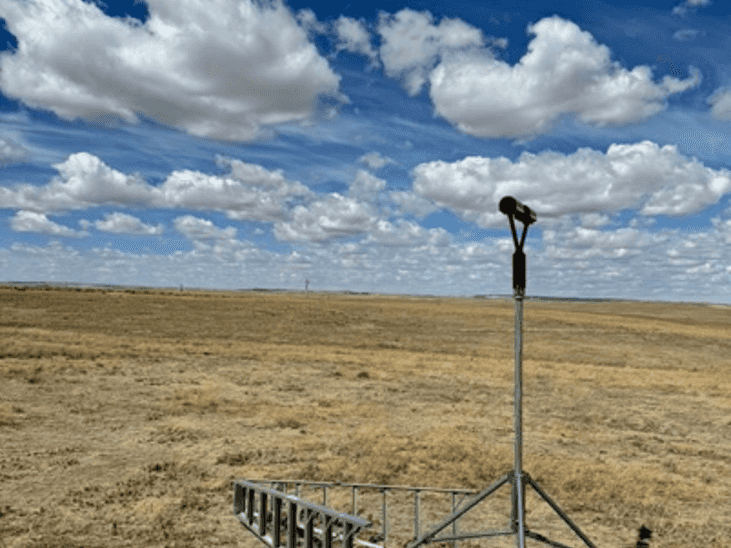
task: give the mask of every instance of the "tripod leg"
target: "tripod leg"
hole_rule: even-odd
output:
[[[571,520],[558,506],[535,482],[535,481],[526,474],[525,477],[525,481],[533,487],[533,488],[543,499],[564,521],[585,544],[590,548],[596,548],[596,547]]]

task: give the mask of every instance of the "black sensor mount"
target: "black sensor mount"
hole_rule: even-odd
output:
[[[526,285],[526,257],[523,251],[523,246],[529,225],[537,221],[537,216],[535,212],[511,196],[506,196],[499,202],[499,210],[508,216],[516,250],[513,256],[513,290],[523,295]],[[516,219],[524,224],[524,228],[521,237],[520,241],[518,241],[514,219]]]

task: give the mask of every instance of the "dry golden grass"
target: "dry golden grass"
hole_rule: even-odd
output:
[[[231,515],[231,481],[242,478],[289,478],[481,489],[509,471],[512,461],[513,305],[511,301],[400,298],[386,296],[0,289],[0,547],[143,546],[256,546],[255,542]],[[524,394],[525,470],[561,505],[599,547],[632,547],[641,523],[653,529],[652,548],[725,546],[731,538],[731,385],[731,308],[659,303],[553,303],[529,301],[525,303]],[[556,540],[579,545],[541,501],[528,490],[528,525]],[[506,525],[509,515],[509,490],[505,487],[463,526]],[[392,492],[390,520],[397,547],[408,539],[413,494]],[[449,511],[449,500],[423,494],[424,520],[437,520]],[[380,525],[380,494],[362,494],[364,516]],[[349,491],[330,493],[329,504],[348,511]],[[318,503],[320,492],[308,494]]]

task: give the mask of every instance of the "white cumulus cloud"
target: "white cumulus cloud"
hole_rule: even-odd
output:
[[[371,44],[370,36],[362,21],[344,16],[340,16],[334,23],[335,30],[338,40],[336,47],[337,51],[347,51],[364,55],[371,59],[372,64],[377,65],[378,54]]]
[[[164,233],[164,227],[161,223],[155,226],[143,223],[139,218],[124,213],[117,212],[106,215],[105,220],[97,220],[94,224],[98,230],[112,233],[123,234],[148,235],[158,235]]]
[[[17,212],[11,220],[11,228],[17,232],[29,232],[45,234],[53,236],[58,236],[76,238],[81,238],[88,235],[84,232],[80,232],[54,222],[48,219],[44,213],[22,210]]]
[[[159,188],[161,195],[158,204],[164,207],[183,207],[199,210],[214,210],[225,211],[229,218],[243,220],[273,221],[285,218],[287,202],[295,196],[306,196],[311,194],[308,188],[297,182],[289,182],[279,170],[270,171],[258,165],[246,163],[239,160],[217,157],[217,164],[230,170],[226,176],[216,176],[190,170],[174,171]]]
[[[575,227],[566,231],[559,231],[551,229],[544,230],[543,242],[546,247],[547,257],[551,259],[567,259],[582,260],[599,257],[614,258],[620,258],[640,254],[643,249],[655,243],[656,239],[650,235],[633,228],[623,228],[611,231],[604,231],[593,228]]]
[[[338,238],[357,235],[369,231],[376,221],[376,216],[371,207],[354,199],[332,193],[322,200],[315,201],[306,207],[301,205],[292,210],[291,221],[275,223],[274,236],[279,240],[296,241],[322,242]]]
[[[41,211],[57,211],[89,208],[107,204],[140,208],[163,208],[184,207],[189,209],[223,211],[232,219],[270,221],[286,218],[288,201],[295,197],[312,196],[312,192],[300,183],[287,180],[280,170],[268,170],[258,165],[219,156],[215,157],[217,164],[229,170],[223,177],[190,170],[173,171],[160,186],[150,185],[137,175],[127,175],[110,167],[96,156],[83,152],[70,155],[66,161],[53,166],[60,174],[44,186],[18,185],[11,187],[0,187],[0,207]]]
[[[417,95],[427,80],[429,70],[435,65],[441,55],[450,50],[481,46],[485,43],[481,30],[455,18],[443,18],[437,26],[433,24],[434,19],[430,12],[419,12],[406,8],[392,15],[382,13],[378,25],[378,31],[381,37],[380,56],[387,76],[402,78],[409,95]]]
[[[318,20],[314,11],[308,8],[303,8],[298,11],[296,16],[299,23],[308,33],[317,34],[327,34],[327,26]]]
[[[463,132],[480,137],[525,137],[547,132],[560,115],[572,114],[585,123],[598,126],[630,124],[644,120],[664,109],[667,97],[699,85],[700,73],[691,67],[691,77],[683,81],[666,75],[658,85],[652,81],[652,70],[647,66],[638,66],[630,71],[610,61],[610,49],[597,43],[590,33],[583,31],[573,22],[553,16],[528,27],[528,32],[535,35],[528,46],[528,51],[516,65],[512,66],[496,58],[486,49],[445,54],[442,61],[429,75],[431,97],[437,113]]]
[[[415,223],[401,219],[394,223],[384,220],[379,220],[374,226],[364,244],[374,242],[389,247],[409,247],[413,248],[430,244],[438,246],[442,246],[451,243],[451,238],[448,232],[442,228],[426,229]]]
[[[81,118],[100,121],[118,118],[135,124],[141,114],[195,135],[227,140],[249,141],[259,136],[262,125],[309,120],[322,97],[344,102],[346,98],[339,92],[339,80],[288,8],[281,1],[259,2],[252,0],[147,0],[149,19],[142,25],[137,20],[107,17],[95,4],[78,0],[4,0],[1,15],[18,41],[17,51],[0,53],[0,88],[6,96],[19,99],[31,107],[48,109],[65,119]]]
[[[708,168],[698,161],[681,155],[673,145],[659,146],[649,140],[633,144],[613,144],[604,153],[584,147],[569,155],[549,151],[537,155],[525,152],[514,162],[506,158],[468,157],[453,163],[438,161],[418,165],[413,171],[413,194],[431,200],[439,207],[448,208],[467,220],[475,221],[482,226],[496,226],[504,223],[504,216],[496,210],[499,200],[506,195],[512,195],[526,203],[540,215],[558,217],[567,214],[613,212],[637,207],[643,215],[685,215],[697,212],[719,200],[722,195],[731,191],[731,174],[729,170]]]
[[[233,240],[236,236],[238,230],[234,227],[229,227],[222,229],[217,227],[209,220],[199,218],[189,215],[179,217],[174,220],[175,229],[187,238],[191,240]]]
[[[365,202],[371,202],[375,200],[379,192],[386,187],[386,181],[376,177],[363,170],[358,171],[353,181],[350,185],[349,192],[349,197]]]
[[[52,165],[60,173],[45,186],[21,185],[10,187],[0,187],[0,207],[46,211],[55,211],[87,208],[103,204],[145,206],[153,200],[156,191],[136,175],[126,175],[106,165],[96,156],[84,152],[73,154],[64,162]]]
[[[392,191],[388,193],[390,200],[399,206],[400,213],[410,213],[421,218],[426,216],[440,208],[434,201],[412,191]]]

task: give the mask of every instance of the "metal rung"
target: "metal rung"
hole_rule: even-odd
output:
[[[273,540],[271,534],[261,535],[257,534],[256,529],[248,526],[244,515],[243,513],[236,516],[242,524],[260,540],[269,546],[273,548]],[[364,548],[383,548],[382,545],[377,544],[359,539],[355,538],[352,542]],[[343,537],[342,533],[337,533],[333,532],[332,538],[341,542]],[[314,532],[321,536],[323,531],[317,527],[313,527]],[[302,536],[304,536],[304,527],[298,524],[298,528]],[[253,517],[258,520],[259,514],[255,512]]]
[[[432,539],[431,543],[445,542],[449,542],[458,540],[462,540],[479,538],[514,535],[513,531],[479,531],[475,532],[461,533],[457,536],[437,537]]]

